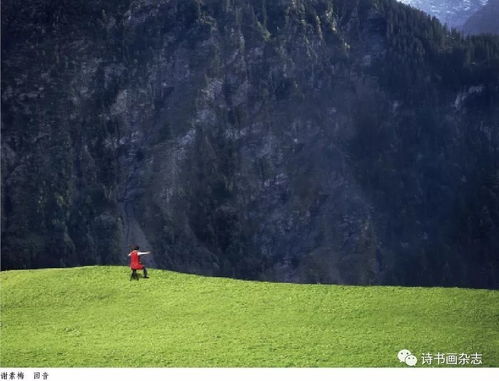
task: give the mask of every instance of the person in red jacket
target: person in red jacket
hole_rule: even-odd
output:
[[[144,276],[144,278],[149,278],[147,274],[147,271],[145,267],[142,263],[140,257],[143,255],[150,254],[150,251],[143,252],[139,251],[139,246],[135,245],[131,248],[133,249],[128,255],[130,258],[130,267],[132,271],[131,275],[130,280],[134,279],[139,280],[138,273],[137,275],[137,270],[143,270]]]

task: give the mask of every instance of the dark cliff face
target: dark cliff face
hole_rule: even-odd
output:
[[[499,42],[491,37],[462,38],[450,33],[421,13],[392,1],[301,0],[261,0],[65,1],[2,1],[2,268],[15,268],[125,263],[127,244],[136,242],[154,251],[151,265],[169,269],[215,275],[280,281],[366,284],[445,285],[498,288],[499,218]]]

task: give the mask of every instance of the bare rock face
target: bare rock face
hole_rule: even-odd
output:
[[[462,39],[421,14],[390,0],[278,0],[197,0],[119,1],[89,0],[20,2],[2,1],[2,268],[21,268],[125,263],[128,243],[136,243],[155,252],[148,264],[169,269],[210,275],[279,281],[357,284],[454,285],[473,287],[498,287],[499,217],[499,40],[489,37]]]

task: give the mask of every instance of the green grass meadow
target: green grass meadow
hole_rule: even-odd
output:
[[[450,288],[419,288],[372,286],[303,285],[246,281],[198,276],[151,269],[149,278],[129,282],[129,268],[114,266],[95,266],[78,268],[5,271],[0,273],[1,319],[0,366],[5,367],[408,367],[397,360],[398,350],[407,349],[419,358],[418,367],[427,367],[419,362],[422,353],[481,353],[484,366],[499,366],[499,291]]]

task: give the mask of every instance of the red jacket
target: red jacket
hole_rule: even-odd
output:
[[[144,268],[144,267],[141,262],[137,250],[133,250],[130,254],[130,268],[133,270],[140,270]]]

